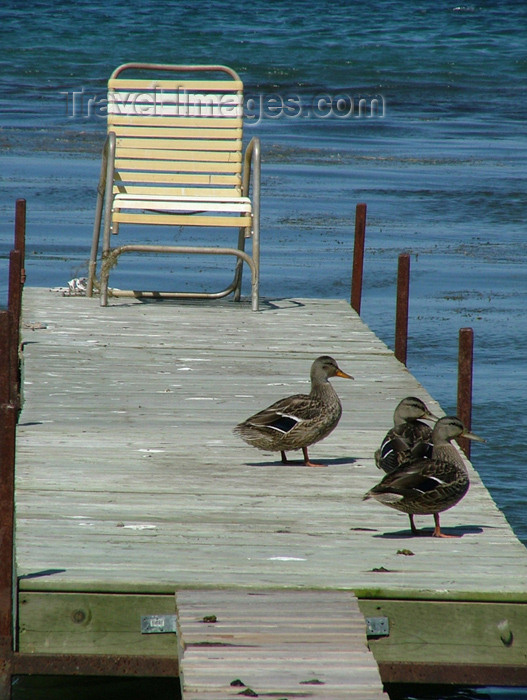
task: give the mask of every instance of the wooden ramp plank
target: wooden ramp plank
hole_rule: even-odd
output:
[[[367,646],[364,618],[359,610],[357,600],[351,592],[340,591],[258,590],[247,591],[207,590],[179,590],[176,595],[180,638],[183,648],[181,661],[184,700],[211,700],[215,698],[244,697],[243,693],[250,697],[300,698],[376,700],[385,697],[376,663]],[[213,617],[217,622],[206,622]]]

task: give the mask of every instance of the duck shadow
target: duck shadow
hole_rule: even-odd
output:
[[[389,539],[413,539],[421,537],[431,537],[433,532],[433,528],[426,528],[419,529],[418,534],[414,534],[408,529],[392,532],[373,535],[374,538]],[[441,532],[446,535],[459,538],[464,535],[473,534],[479,534],[483,533],[484,529],[482,526],[468,526],[441,527]]]
[[[304,464],[303,460],[296,460],[292,459],[285,463],[284,463],[279,460],[260,462],[245,462],[246,466],[255,467],[283,467],[284,469],[291,468],[315,468],[313,467],[309,467]],[[350,457],[346,458],[336,458],[324,460],[319,465],[324,468],[332,466],[349,465],[358,462],[357,458]],[[318,464],[318,459],[314,461]]]

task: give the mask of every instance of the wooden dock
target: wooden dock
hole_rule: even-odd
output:
[[[447,540],[409,536],[407,517],[361,497],[380,477],[372,455],[390,424],[396,402],[406,395],[420,395],[435,414],[443,412],[434,400],[343,300],[283,299],[264,302],[260,313],[252,313],[246,303],[115,300],[105,309],[94,299],[63,296],[57,291],[25,288],[23,302],[24,405],[17,431],[16,540],[20,592],[18,610],[20,652],[177,655],[178,638],[170,624],[179,611],[180,645],[197,625],[185,629],[186,601],[203,613],[210,595],[237,595],[252,603],[269,593],[269,606],[254,608],[255,632],[276,615],[276,595],[309,594],[306,628],[329,591],[344,620],[353,614],[355,597],[363,617],[385,618],[390,631],[368,636],[383,682],[440,682],[527,685],[527,554],[470,464],[471,489],[464,500],[441,518],[444,531],[461,537]],[[310,363],[320,354],[331,354],[355,380],[332,379],[345,408],[340,425],[328,438],[310,450],[311,457],[328,463],[326,470],[281,464],[276,456],[251,449],[231,432],[236,423],[284,395],[308,391]],[[269,692],[281,691],[272,684],[274,675],[294,697],[282,674],[284,653],[296,658],[285,629],[270,643],[277,666],[267,662]],[[380,697],[381,683],[371,686],[373,658],[356,638],[352,644],[362,669],[368,667],[366,686],[357,672],[358,698]],[[327,693],[346,677],[346,640],[342,637],[342,655],[322,695],[315,695],[316,685],[296,688],[300,697],[355,697]],[[230,633],[243,639],[250,621],[246,604],[240,622],[229,622]],[[213,643],[202,640],[214,667],[215,637],[222,628],[209,623]],[[322,658],[329,628],[323,629],[319,647]],[[432,527],[432,517],[417,519],[417,526]],[[219,695],[183,694],[187,698],[228,697]],[[151,621],[156,629],[145,631],[139,620]],[[324,673],[317,664],[314,679]],[[267,687],[259,672],[260,689]]]

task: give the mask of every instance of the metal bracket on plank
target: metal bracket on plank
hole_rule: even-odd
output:
[[[177,615],[173,614],[162,614],[160,615],[145,615],[141,616],[141,634],[156,634],[177,633]]]
[[[368,638],[375,637],[384,637],[389,636],[389,621],[388,617],[366,617],[366,635]]]

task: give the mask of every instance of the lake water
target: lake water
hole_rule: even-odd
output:
[[[239,72],[246,86],[246,138],[257,135],[262,139],[262,296],[349,297],[355,203],[367,202],[368,213],[362,318],[387,344],[393,347],[397,255],[411,253],[411,289],[408,367],[449,414],[456,411],[457,349],[459,327],[475,329],[473,429],[489,442],[472,446],[472,461],[520,539],[527,544],[525,449],[527,420],[523,405],[526,388],[527,200],[525,177],[527,158],[527,5],[522,0],[470,3],[381,0],[373,4],[337,0],[314,3],[253,0],[246,8],[237,3],[120,0],[34,1],[5,0],[0,7],[0,183],[0,296],[4,300],[15,198],[28,200],[27,248],[28,285],[62,287],[69,279],[86,274],[105,121],[94,106],[105,93],[105,82],[115,66],[131,60],[177,63],[225,63]],[[156,258],[153,287],[168,287],[176,270],[181,286],[195,286],[195,264]],[[146,266],[143,258],[120,263],[111,284],[129,286],[141,281]],[[527,697],[527,690],[486,689],[455,689],[455,696],[498,699]],[[224,279],[209,259],[199,265],[200,279]]]

